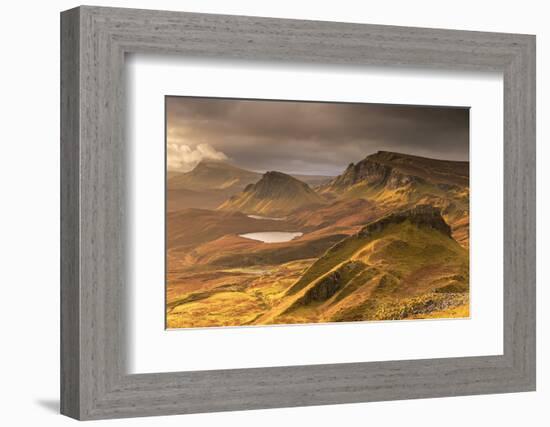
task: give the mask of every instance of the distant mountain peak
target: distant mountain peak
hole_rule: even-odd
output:
[[[229,165],[230,163],[225,159],[216,159],[208,158],[204,158],[200,160],[198,164],[204,164],[202,165],[209,164],[225,164]]]
[[[412,154],[396,152],[390,151],[380,150],[376,152],[367,156],[366,156],[364,160],[368,159],[372,160],[385,161],[390,161],[405,160],[425,162],[439,162],[449,164],[468,164],[468,161],[447,160],[438,158],[421,156]]]
[[[193,191],[218,190],[232,189],[236,192],[242,190],[247,184],[255,182],[262,176],[258,173],[242,169],[223,160],[203,159],[191,171],[177,174],[171,176],[168,181],[168,188],[174,190],[188,189]]]
[[[261,180],[257,184],[261,182],[272,182],[289,183],[293,183],[307,186],[307,184],[292,176],[288,174],[282,172],[274,171],[268,171],[263,174]]]
[[[379,161],[389,161],[389,162],[400,159],[413,158],[421,158],[419,157],[406,154],[402,153],[388,151],[380,150],[376,152],[367,156],[366,156],[364,160]]]
[[[230,163],[226,160],[210,159],[203,159],[189,172],[206,168],[215,168],[228,169],[241,170],[238,167]]]
[[[312,195],[312,197],[317,197],[313,190],[305,183],[291,176],[281,172],[273,171],[267,171],[258,182],[250,188],[255,192],[257,197],[262,198],[288,198],[303,192],[304,193]]]
[[[399,156],[406,156],[406,155],[402,153],[394,152],[383,150],[379,150],[374,153],[366,157],[379,157],[396,155]]]
[[[264,173],[264,178],[269,179],[283,179],[292,178],[291,176],[281,172],[275,171],[268,171]]]
[[[221,205],[219,209],[226,210],[233,210],[262,215],[277,215],[281,214],[285,215],[303,206],[324,203],[322,199],[305,183],[291,176],[281,172],[275,171],[267,171],[259,181],[254,184],[250,184],[240,193],[235,195]]]

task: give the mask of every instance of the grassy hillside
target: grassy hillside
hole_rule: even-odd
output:
[[[410,211],[397,221],[393,215],[374,223],[368,228],[336,244],[308,268],[306,272],[288,290],[282,303],[263,318],[265,322],[294,323],[317,321],[344,321],[407,318],[413,316],[417,318],[436,310],[441,312],[467,304],[468,281],[468,253],[440,225],[420,218]]]
[[[388,215],[363,227],[355,234],[342,238],[327,249],[311,258],[284,259],[284,254],[294,249],[296,254],[305,254],[308,241],[298,241],[281,245],[283,249],[267,245],[257,244],[256,250],[242,250],[233,265],[226,264],[224,273],[208,273],[208,269],[180,277],[182,287],[173,286],[168,311],[168,323],[170,327],[288,323],[328,322],[441,317],[466,317],[469,312],[468,252],[451,237],[450,229],[437,210],[430,207],[419,207],[414,209]],[[236,240],[224,243],[236,245],[225,253],[238,254],[237,245],[250,243]],[[183,283],[198,283],[197,291],[185,292]],[[271,258],[259,259],[263,249]],[[209,258],[205,265],[211,268],[216,262]]]
[[[166,323],[170,328],[277,324],[469,317],[469,163],[430,159],[398,153],[379,152],[348,166],[342,174],[327,181],[327,177],[303,177],[316,184],[314,188],[296,177],[278,172],[268,172],[262,175],[240,169],[223,162],[203,162],[187,174],[170,173],[168,177]],[[268,232],[303,233],[285,242],[251,240],[242,234],[254,232]],[[188,209],[195,204],[208,209]]]
[[[350,164],[342,174],[317,189],[318,193],[329,200],[350,200],[365,199],[374,203],[382,210],[391,211],[408,208],[420,204],[429,204],[440,209],[444,218],[452,227],[453,235],[462,246],[469,247],[469,163],[425,158],[416,156],[381,151],[367,157],[356,164]]]

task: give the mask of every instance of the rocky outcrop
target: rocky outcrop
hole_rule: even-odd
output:
[[[290,307],[289,311],[301,306],[308,305],[317,302],[323,302],[328,300],[347,285],[352,279],[364,270],[366,266],[362,261],[352,260],[344,263],[334,270],[329,272],[315,281],[311,287]]]
[[[303,304],[307,304],[313,301],[325,301],[331,297],[341,288],[342,284],[342,274],[338,271],[334,271],[329,273],[318,281],[315,286],[308,290],[308,291],[300,301],[299,299],[299,303]]]
[[[423,182],[423,179],[418,176],[403,173],[392,165],[391,162],[399,158],[400,154],[385,152],[377,152],[355,164],[351,162],[343,173],[324,186],[324,190],[329,191],[339,190],[348,188],[360,183],[369,186],[385,186],[390,189],[394,189],[411,184]]]
[[[358,234],[359,237],[367,237],[374,233],[380,232],[390,225],[395,224],[399,224],[408,221],[420,227],[428,227],[439,231],[449,237],[451,237],[451,227],[445,221],[441,215],[441,211],[430,205],[417,205],[417,207],[388,215],[363,227]]]
[[[349,187],[361,182],[371,185],[377,185],[385,183],[392,171],[392,168],[377,162],[371,161],[367,158],[356,164],[352,163],[347,167],[343,174],[340,175],[328,184],[328,187],[334,187],[338,188]]]
[[[385,183],[385,187],[392,190],[413,185],[425,183],[425,180],[417,176],[404,174],[393,168],[391,172]]]
[[[399,189],[429,182],[436,185],[442,185],[441,189],[456,189],[468,184],[468,162],[461,162],[441,160],[384,151],[379,151],[365,158],[356,164],[350,163],[344,172],[325,185],[319,188],[319,192],[328,194],[332,193],[341,194],[359,183],[363,186],[375,188]]]

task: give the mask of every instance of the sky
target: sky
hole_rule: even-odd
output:
[[[351,163],[356,163],[369,155],[381,150],[412,154],[426,157],[451,160],[469,160],[469,110],[464,108],[366,104],[286,101],[246,100],[215,98],[177,97],[168,96],[166,100],[167,170],[185,172],[191,170],[202,160],[221,160],[249,170],[263,172],[272,170],[296,174],[325,175],[338,175]]]

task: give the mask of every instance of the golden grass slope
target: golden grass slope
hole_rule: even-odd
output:
[[[195,291],[173,288],[167,309],[167,322],[169,327],[195,327],[253,325],[283,323],[305,323],[424,318],[467,317],[469,313],[469,301],[468,252],[451,237],[448,227],[435,208],[422,207],[418,209],[390,215],[369,224],[357,233],[338,242],[317,259],[303,259],[277,265],[266,265],[262,267],[237,267],[217,272],[221,279],[206,289],[204,284],[196,286]],[[182,279],[186,284],[200,279],[200,275],[211,274],[206,271],[191,273]]]
[[[400,319],[436,311],[444,311],[449,308],[466,305],[468,301],[467,293],[469,288],[468,271],[468,253],[440,226],[441,218],[434,217],[434,223],[430,223],[431,217],[419,219],[414,212],[409,219],[406,214],[396,219],[395,214],[380,220],[353,236],[346,239],[329,249],[325,255],[317,260],[288,291],[282,304],[261,320],[268,322],[291,323],[311,322]]]
[[[453,236],[466,249],[469,245],[469,162],[438,160],[403,154],[380,151],[355,164],[351,163],[344,172],[327,184],[320,186],[317,190],[320,195],[331,200],[346,200],[367,199],[382,209],[394,211],[422,204],[428,204],[440,209],[443,216],[452,228]]]

